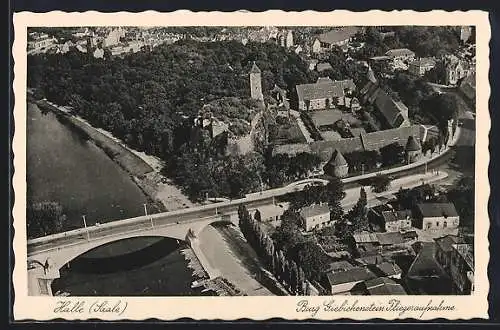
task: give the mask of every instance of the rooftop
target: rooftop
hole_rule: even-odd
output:
[[[331,272],[327,273],[328,282],[333,286],[339,284],[357,282],[375,279],[377,276],[366,267],[355,267],[348,270],[341,272]]]
[[[378,233],[376,234],[378,241],[381,245],[385,245],[400,244],[404,243],[403,235],[399,232],[386,232],[384,233]]]
[[[315,204],[316,205],[309,206],[301,209],[300,214],[303,218],[307,218],[312,217],[323,214],[329,213],[330,211],[329,206],[326,204],[319,205]]]
[[[359,27],[351,26],[347,26],[349,27],[343,27],[339,29],[329,31],[318,36],[318,40],[323,43],[329,44],[333,44],[344,41],[351,38],[358,32],[361,30]]]
[[[462,257],[470,268],[470,269],[474,270],[474,251],[473,244],[470,244],[463,243],[459,244],[454,244],[453,247]]]
[[[453,203],[425,203],[421,204],[416,204],[419,210],[423,217],[454,217],[458,216],[458,214]]]
[[[367,290],[370,295],[406,295],[406,292],[402,286],[391,279],[383,277],[377,278],[365,281],[365,285]]]
[[[386,52],[385,55],[392,57],[407,56],[414,56],[415,54],[414,52],[410,50],[405,48],[400,48],[402,49],[392,49]]]
[[[252,67],[250,71],[250,73],[261,73],[261,71],[256,64],[254,60]]]
[[[415,66],[434,66],[436,65],[436,61],[432,58],[421,58],[411,62],[410,65]]]
[[[393,211],[395,210],[392,211],[382,211],[382,216],[387,224],[387,222],[393,222],[401,220],[405,220],[411,217],[412,215],[410,210]]]
[[[373,272],[377,273],[381,274],[380,275],[385,277],[388,276],[400,275],[402,272],[401,268],[396,264],[395,263],[387,262],[383,262],[372,266],[375,271]]]
[[[445,252],[451,252],[453,249],[453,245],[459,242],[460,238],[458,236],[454,235],[447,235],[442,237],[436,238],[434,239],[437,245],[438,246]]]
[[[352,89],[351,90],[356,88],[352,80],[334,81],[327,77],[320,77],[316,83],[308,84],[297,85],[296,89],[299,101],[322,99],[327,98],[340,97],[344,96],[344,90],[347,88]]]

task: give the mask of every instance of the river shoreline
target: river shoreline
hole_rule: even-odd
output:
[[[156,198],[156,191],[155,182],[151,182],[156,173],[154,169],[143,160],[109,137],[103,134],[87,123],[78,119],[70,113],[63,110],[42,100],[37,100],[28,93],[28,102],[36,105],[46,111],[50,111],[56,114],[60,120],[70,125],[87,138],[98,147],[112,160],[124,170],[143,193],[148,201],[149,207],[151,213],[157,213],[166,211],[166,208],[160,200]]]

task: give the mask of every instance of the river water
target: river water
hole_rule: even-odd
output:
[[[72,128],[60,122],[54,112],[42,113],[36,105],[28,104],[27,116],[27,202],[42,201],[55,201],[60,203],[67,217],[65,230],[83,227],[82,215],[86,215],[86,221],[89,226],[100,223],[143,215],[146,197],[140,189],[136,186],[127,173],[111,160],[103,151]],[[61,278],[53,282],[53,291],[68,292],[72,295],[186,295],[193,294],[190,285],[192,280],[191,271],[187,267],[187,262],[181,252],[185,246],[175,240],[155,237],[142,237],[115,242],[92,250],[72,261],[68,267],[61,268]]]

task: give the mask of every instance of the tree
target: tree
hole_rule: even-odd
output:
[[[254,218],[257,222],[261,222],[262,221],[261,216],[261,214],[259,210],[257,209],[254,214]]]
[[[361,232],[367,230],[369,226],[367,217],[368,213],[367,200],[367,196],[364,187],[361,187],[360,192],[360,196],[357,202],[354,207],[350,210],[346,216],[346,218],[350,222],[352,226],[352,230],[355,232]]]
[[[35,238],[54,234],[60,232],[64,227],[66,221],[66,217],[63,213],[62,207],[59,203],[55,202],[43,201],[45,202],[37,202],[28,204],[27,211],[27,234],[29,238]]]
[[[380,151],[383,166],[390,166],[403,163],[405,158],[405,150],[403,146],[402,146],[397,142],[396,142],[381,148]]]
[[[377,193],[379,193],[387,190],[390,185],[390,179],[387,175],[381,174],[377,174],[371,181],[371,186],[373,191]]]
[[[305,242],[295,245],[292,250],[290,250],[288,254],[292,259],[297,261],[297,263],[301,265],[307,278],[317,281],[319,281],[321,277],[326,271],[328,268],[329,261],[328,256],[323,253],[317,243],[310,241],[305,241]]]

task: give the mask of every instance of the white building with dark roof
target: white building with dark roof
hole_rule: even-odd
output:
[[[298,99],[298,106],[299,110],[306,111],[320,110],[334,108],[338,105],[345,105],[345,90],[353,91],[356,87],[352,80],[348,80],[334,81],[327,77],[319,77],[316,83],[297,85],[296,88]]]
[[[424,230],[444,229],[449,228],[458,228],[459,224],[459,216],[453,203],[423,203],[421,204],[417,204],[415,215],[414,227]]]
[[[319,205],[314,205],[307,207],[302,208],[300,214],[303,220],[303,229],[306,231],[310,231],[316,229],[320,229],[332,225],[329,206],[326,204]]]

